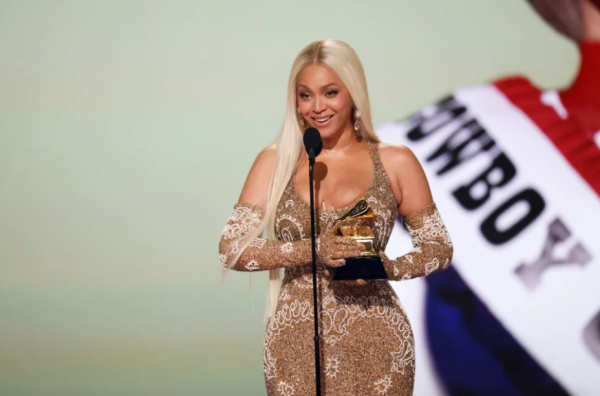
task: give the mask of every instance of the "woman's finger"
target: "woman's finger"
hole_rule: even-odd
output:
[[[362,251],[363,250],[356,249],[352,250],[342,250],[334,251],[332,254],[331,258],[334,259],[348,258],[353,257],[357,257],[361,255]]]
[[[353,250],[357,249],[364,250],[365,248],[364,244],[354,241],[350,240],[348,241],[344,241],[344,243],[340,243],[336,246],[342,249],[349,250]]]
[[[332,258],[337,259],[352,257],[354,257],[360,254],[360,250],[354,249],[355,250],[341,249],[339,250],[335,250],[332,254]]]
[[[345,251],[334,251],[331,256],[331,259],[334,260],[338,260],[346,258],[347,256]]]
[[[347,250],[354,251],[356,250],[361,251],[365,250],[365,248],[364,244],[360,243],[357,243],[347,246]]]
[[[330,259],[329,262],[329,266],[337,268],[342,266],[346,264],[345,260],[342,258],[340,259]]]

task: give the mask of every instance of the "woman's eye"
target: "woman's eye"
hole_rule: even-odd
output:
[[[308,97],[310,96],[306,93],[300,93],[299,96],[304,99],[310,98]]]
[[[326,94],[326,96],[334,96],[339,92],[335,90],[331,90],[333,91],[328,91]]]

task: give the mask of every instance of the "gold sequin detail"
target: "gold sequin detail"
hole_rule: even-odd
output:
[[[398,298],[387,280],[374,280],[363,285],[333,282],[329,272],[320,267],[317,276],[317,290],[319,309],[322,396],[412,395],[415,369],[413,336],[410,324]],[[251,260],[256,261],[255,269],[286,268],[276,312],[267,325],[264,347],[264,373],[268,396],[315,396],[315,379],[312,269],[310,263],[310,207],[297,195],[292,176],[279,202],[275,220],[276,241],[252,242],[233,269],[246,270]],[[384,259],[384,263],[390,279],[401,279],[408,274],[419,276],[442,268],[448,255],[449,237],[433,204],[426,208],[405,218],[416,250],[420,250],[421,257],[415,251],[395,260]],[[373,180],[366,192],[367,200],[379,219],[373,228],[375,236],[375,248],[379,251],[385,250],[397,215],[397,204],[388,178],[379,156],[377,143],[369,143],[374,171]],[[340,217],[349,207],[330,210],[316,208],[317,236],[325,229],[328,221]],[[232,240],[222,238],[220,246],[221,262],[227,262],[226,250],[231,246]],[[241,222],[251,228],[255,223],[254,214]],[[238,226],[231,225],[224,235],[237,235]]]

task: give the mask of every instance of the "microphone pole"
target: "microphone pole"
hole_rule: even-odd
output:
[[[313,170],[315,162],[315,158],[320,152],[322,148],[322,143],[320,133],[314,128],[310,128],[305,131],[304,138],[305,147],[309,157],[310,208],[311,212],[311,234],[312,256],[313,293],[314,311],[314,330],[315,352],[316,382],[316,395],[321,396],[321,380],[319,331],[317,294],[316,251],[315,218],[314,196],[313,187]]]
[[[320,352],[318,315],[317,292],[316,260],[316,247],[314,203],[313,180],[313,169],[315,161],[314,154],[311,159],[309,154],[309,171],[310,193],[311,223],[312,260],[313,288],[314,312],[314,317],[315,333],[314,337],[315,343],[315,355],[316,377],[316,384],[317,396],[321,396],[320,382]],[[314,153],[314,149],[310,149],[311,153]]]

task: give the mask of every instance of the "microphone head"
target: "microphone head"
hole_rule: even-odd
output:
[[[312,127],[304,131],[303,140],[306,152],[310,155],[310,152],[312,148],[314,155],[314,157],[318,156],[322,150],[322,143],[321,136],[319,132],[316,128]]]

